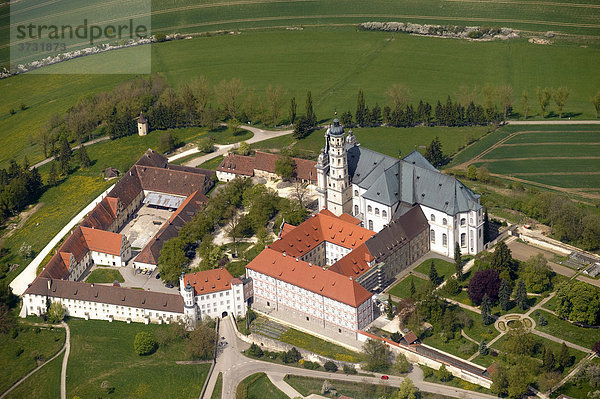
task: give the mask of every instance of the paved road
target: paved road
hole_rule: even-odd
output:
[[[67,367],[70,350],[70,329],[67,323],[63,322],[60,324],[66,329],[65,350],[65,354],[63,358],[61,373],[61,399],[67,399],[66,382]]]
[[[548,120],[546,121],[507,121],[506,124],[515,125],[581,125],[600,124],[600,120]]]
[[[245,141],[250,144],[285,135],[290,134],[294,131],[290,129],[288,130],[275,131],[267,130],[245,125],[241,125],[240,128],[250,131],[255,135],[248,140]],[[239,143],[224,145],[217,145],[217,151],[192,159],[183,165],[188,166],[195,167],[205,162],[218,156],[223,155],[239,145]],[[198,149],[194,148],[168,158],[169,162],[198,153],[200,153]]]
[[[105,141],[110,139],[110,137],[109,136],[105,136],[92,140],[82,144],[86,146],[86,147],[97,143]],[[38,168],[50,162],[56,158],[52,156],[50,157],[45,159],[31,166],[30,169],[35,168],[33,167]],[[80,148],[81,145],[78,145],[72,148],[74,150]]]
[[[241,350],[250,346],[237,338],[230,318],[225,318],[220,325],[220,335],[225,337],[228,344],[218,355],[216,365],[206,390],[204,397],[210,399],[219,372],[223,372],[223,398],[234,398],[236,388],[243,379],[252,374],[259,372],[266,372],[270,379],[280,384],[284,376],[288,374],[348,381],[362,383],[366,382],[374,384],[381,383],[381,374],[374,373],[376,377],[369,377],[354,375],[334,374],[321,371],[315,371],[261,361],[248,358],[241,354]],[[413,382],[420,390],[458,398],[463,397],[482,399],[490,399],[496,397],[488,395],[423,381],[423,374],[420,368],[414,367],[409,376]],[[388,382],[391,386],[398,386],[403,378],[390,375]],[[293,392],[286,388],[286,392]]]

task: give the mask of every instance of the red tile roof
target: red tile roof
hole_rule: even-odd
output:
[[[299,158],[292,158],[295,164],[294,175],[297,178],[316,182],[316,162]],[[265,171],[271,173],[275,173],[275,163],[280,157],[280,155],[272,154],[259,151],[256,151],[254,167],[257,170]]]
[[[68,278],[69,272],[69,262],[68,258],[65,259],[64,253],[56,253],[50,260],[46,265],[38,277],[42,277],[58,279],[64,279]]]
[[[233,284],[240,284],[239,279],[234,279],[232,275],[224,268],[215,269],[193,273],[189,273],[184,276],[184,285],[190,284],[194,289],[195,295],[201,295],[230,289]]]
[[[357,278],[358,277],[370,269],[368,262],[374,259],[368,250],[367,246],[363,243],[356,249],[340,259],[330,267],[330,270],[341,274],[345,276]]]
[[[123,236],[120,234],[110,232],[86,227],[81,227],[81,230],[86,242],[88,249],[92,251],[105,253],[118,256],[121,254],[121,248],[123,240]]]
[[[177,195],[183,195],[187,196],[198,190],[204,192],[204,185],[206,177],[204,174],[191,173],[184,171],[172,169],[168,169],[136,165],[136,169],[143,189],[150,191],[160,192]]]
[[[284,222],[282,227],[281,230],[280,237],[283,237],[296,228],[296,226],[294,226],[286,222]]]
[[[216,170],[218,171],[238,174],[246,176],[254,176],[255,162],[255,157],[245,156],[229,153],[222,161]]]
[[[357,307],[371,298],[372,294],[353,279],[318,266],[312,266],[308,263],[291,256],[287,256],[271,248],[265,248],[255,259],[248,264],[246,268],[302,288],[353,307]]]
[[[286,234],[279,240],[274,242],[271,246],[272,249],[281,252],[285,251],[287,255],[296,256],[301,256],[312,250],[321,243],[325,241],[353,250],[357,248],[376,233],[352,223],[345,221],[335,216],[329,210],[324,210],[304,222]]]

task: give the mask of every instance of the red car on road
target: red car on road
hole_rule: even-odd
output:
[[[386,375],[382,375],[381,378],[383,380],[388,380],[389,378],[390,377]]]

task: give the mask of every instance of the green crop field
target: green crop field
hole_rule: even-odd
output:
[[[542,185],[547,188],[566,189],[583,189],[600,187],[600,128],[593,125],[579,125],[575,126],[509,126],[495,131],[457,155],[450,165],[466,168],[470,163],[479,167],[484,166],[492,173],[502,177],[517,178],[526,182]],[[593,193],[586,193],[593,196]]]

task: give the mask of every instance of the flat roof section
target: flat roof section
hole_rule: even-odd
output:
[[[144,197],[143,203],[150,206],[155,206],[161,208],[166,208],[175,210],[180,207],[183,202],[185,201],[186,197],[177,196],[163,193],[150,192]]]

